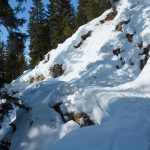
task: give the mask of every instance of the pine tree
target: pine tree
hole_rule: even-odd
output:
[[[79,0],[79,2],[77,10],[76,23],[77,27],[81,26],[82,25],[87,23],[88,22],[87,9],[87,0]]]
[[[29,10],[30,15],[28,27],[29,36],[30,40],[30,44],[29,46],[30,50],[30,54],[29,54],[31,59],[30,63],[30,67],[32,68],[36,65],[37,65],[39,61],[41,61],[46,53],[50,50],[49,35],[49,30],[48,21],[46,15],[45,9],[43,4],[41,0],[33,0],[33,8],[32,6],[30,12]]]
[[[88,0],[87,5],[88,9],[87,10],[88,21],[90,21],[95,18],[99,16],[105,11],[110,8],[111,4],[106,1],[102,0]]]
[[[81,26],[81,25],[85,24],[89,21],[90,21],[95,18],[99,16],[105,11],[110,8],[111,5],[105,0],[79,0],[79,3],[77,12],[76,21],[77,27]]]
[[[97,17],[98,15],[99,17],[100,11],[100,1],[96,0],[87,0],[87,9],[88,7],[87,11],[87,15],[88,21],[89,21]]]
[[[74,22],[75,16],[73,7],[70,2],[70,0],[50,0],[50,4],[48,6],[48,12],[50,27],[50,34],[51,44],[52,48],[56,48],[59,42],[60,43],[61,43],[73,33],[75,28]]]
[[[0,0],[0,25],[4,26],[7,30],[18,29],[18,26],[22,26],[25,22],[25,19],[23,18],[19,18],[16,16],[15,9],[12,8],[9,3],[8,0]],[[21,6],[20,9],[21,11]]]
[[[2,86],[5,81],[5,77],[4,64],[5,59],[4,56],[4,42],[0,41],[0,88]]]
[[[4,65],[6,74],[5,72],[5,79],[8,81],[6,82],[11,82],[12,80],[16,78],[23,73],[24,69],[25,71],[26,64],[24,56],[24,52],[25,46],[26,35],[22,33],[18,32],[10,32],[7,40],[7,45],[6,49],[7,49],[5,56],[5,63]]]

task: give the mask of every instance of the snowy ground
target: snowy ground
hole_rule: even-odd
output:
[[[100,21],[106,18],[107,14],[111,13],[111,10],[106,11],[103,15],[98,18],[79,28],[77,32],[63,43],[59,45],[57,49],[52,51],[47,54],[42,62],[32,70],[24,73],[21,77],[12,82],[11,88],[7,86],[8,91],[19,91],[16,95],[22,99],[25,103],[32,107],[31,112],[18,111],[16,120],[17,130],[12,136],[10,149],[13,150],[61,150],[73,150],[77,149],[96,150],[150,150],[150,79],[149,75],[150,69],[150,59],[140,74],[140,59],[145,57],[142,53],[144,48],[148,47],[150,43],[150,0],[121,0],[117,5],[118,15],[112,20],[101,24]],[[80,125],[72,120],[65,123],[62,121],[61,116],[51,107],[60,102],[62,112],[85,112],[95,124],[95,126],[80,128]],[[63,75],[55,79],[49,74],[49,68],[55,64],[62,64],[65,71]],[[81,41],[81,36],[86,34],[89,30],[93,32],[82,44],[79,48],[73,47]],[[30,84],[26,83],[32,78],[39,77],[42,73],[44,80]],[[131,20],[122,26],[122,32],[115,30],[116,25],[122,21],[126,21]],[[120,47],[120,54],[117,56],[112,52]],[[131,43],[126,36],[128,34],[134,35]],[[48,61],[48,55],[50,55],[50,59]],[[142,43],[142,47],[138,46]]]

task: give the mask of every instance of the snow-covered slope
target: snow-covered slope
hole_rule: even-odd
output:
[[[149,0],[144,1],[144,6],[143,1],[131,0],[120,1],[117,8],[118,12],[117,16],[114,19],[106,21],[103,23],[99,23],[112,11],[110,10],[106,11],[103,15],[98,18],[79,28],[77,32],[73,36],[66,40],[63,44],[59,44],[57,49],[50,52],[46,55],[44,60],[37,66],[31,71],[22,76],[20,79],[21,82],[26,82],[33,78],[38,78],[41,74],[47,80],[51,80],[50,69],[55,64],[62,64],[64,70],[64,74],[57,79],[58,80],[69,82],[70,81],[75,81],[79,80],[79,83],[94,84],[99,84],[105,86],[107,85],[112,86],[118,85],[116,84],[121,83],[135,79],[140,72],[139,65],[139,59],[141,59],[141,54],[144,47],[146,48],[150,42],[149,33],[150,28],[149,23]],[[118,24],[125,21],[127,22],[122,25],[122,32],[114,30]],[[92,34],[83,41],[82,36],[86,35],[90,30]],[[129,34],[133,35],[133,42],[129,42],[127,36]],[[117,56],[112,52],[117,49],[120,49],[120,54]],[[82,40],[82,44],[78,48],[74,48],[81,42]],[[143,47],[140,47],[141,43]],[[116,82],[113,81],[116,80]]]
[[[57,49],[53,50],[46,55],[44,60],[39,63],[33,70],[26,72],[12,83],[11,87],[7,87],[9,92],[14,91],[19,93],[15,95],[19,97],[27,104],[33,108],[28,112],[18,110],[16,122],[17,128],[16,132],[12,134],[10,150],[47,150],[51,149],[58,150],[71,150],[78,149],[95,150],[99,149],[104,150],[110,149],[115,150],[148,150],[150,146],[150,98],[150,79],[149,75],[150,67],[150,60],[145,64],[149,57],[150,33],[150,0],[120,0],[117,4],[117,15],[108,10],[104,14],[78,29],[76,33],[62,44],[58,45]],[[57,78],[53,78],[55,72],[51,70],[59,71],[63,74]],[[62,67],[53,69],[56,64],[62,65]],[[94,125],[90,127],[82,127],[88,125]]]

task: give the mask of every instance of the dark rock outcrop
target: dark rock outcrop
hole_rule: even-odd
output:
[[[56,64],[49,69],[49,74],[53,76],[55,78],[59,77],[59,76],[63,75],[64,71],[62,67],[62,63],[60,66],[60,64]]]

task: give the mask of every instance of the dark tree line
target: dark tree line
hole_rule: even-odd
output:
[[[23,11],[22,4],[25,0],[16,0],[17,6],[14,8],[12,8],[9,2],[9,0],[0,0],[0,26],[6,29],[8,33],[7,42],[5,43],[1,40],[1,36],[5,36],[5,33],[3,33],[0,27],[0,88],[5,82],[10,82],[21,74],[22,74],[26,67],[26,63],[24,55],[25,43],[27,37],[26,34],[21,32],[19,28],[23,26],[23,24],[27,21],[23,18],[20,18],[16,15],[19,13],[22,11]]]
[[[46,53],[52,49],[56,48],[58,44],[63,42],[75,32],[78,28],[80,26],[87,23],[89,21],[100,15],[106,10],[112,6],[115,11],[115,6],[112,0],[109,1],[105,0],[78,0],[78,6],[76,12],[70,0],[49,0],[47,6],[44,6],[42,0],[32,0],[33,4],[29,11],[30,17],[29,16],[28,29],[27,33],[30,41],[29,47],[30,53],[29,52],[30,60],[30,68],[34,68],[43,58]],[[19,30],[20,28],[27,21],[23,18],[19,18],[17,14],[23,10],[22,3],[27,0],[16,0],[17,4],[16,8],[12,8],[10,4],[9,5],[9,0],[0,0],[0,25],[6,28],[8,32],[8,35],[6,43],[0,40],[0,86],[5,82],[10,82],[14,79],[18,77],[27,68],[27,64],[25,60],[24,52],[27,35]],[[3,36],[1,29],[0,37]]]

